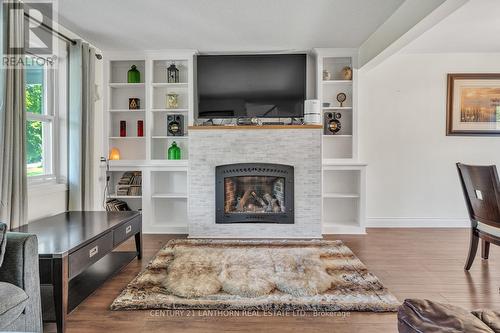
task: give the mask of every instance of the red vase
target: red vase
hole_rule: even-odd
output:
[[[120,137],[125,137],[127,136],[126,131],[126,121],[120,121]]]
[[[142,120],[138,120],[137,123],[137,133],[138,137],[143,137],[143,122]]]

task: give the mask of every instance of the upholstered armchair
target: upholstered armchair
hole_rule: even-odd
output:
[[[38,260],[38,248],[36,236],[30,234],[9,232],[5,232],[6,225],[0,222],[0,331],[13,331],[42,332],[42,320]]]

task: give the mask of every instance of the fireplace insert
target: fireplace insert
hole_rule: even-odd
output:
[[[243,163],[239,164],[222,165],[216,167],[216,223],[269,223],[294,224],[294,166],[262,163]]]

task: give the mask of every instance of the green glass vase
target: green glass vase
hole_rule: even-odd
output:
[[[140,83],[140,73],[135,65],[132,65],[130,70],[128,71],[127,80],[128,83]]]
[[[176,142],[174,141],[168,150],[168,159],[171,160],[180,160],[181,158],[181,151],[180,147],[178,147]]]

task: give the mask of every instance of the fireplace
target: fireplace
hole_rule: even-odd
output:
[[[216,166],[216,223],[267,223],[294,224],[294,170],[293,166],[263,163],[242,163]]]

